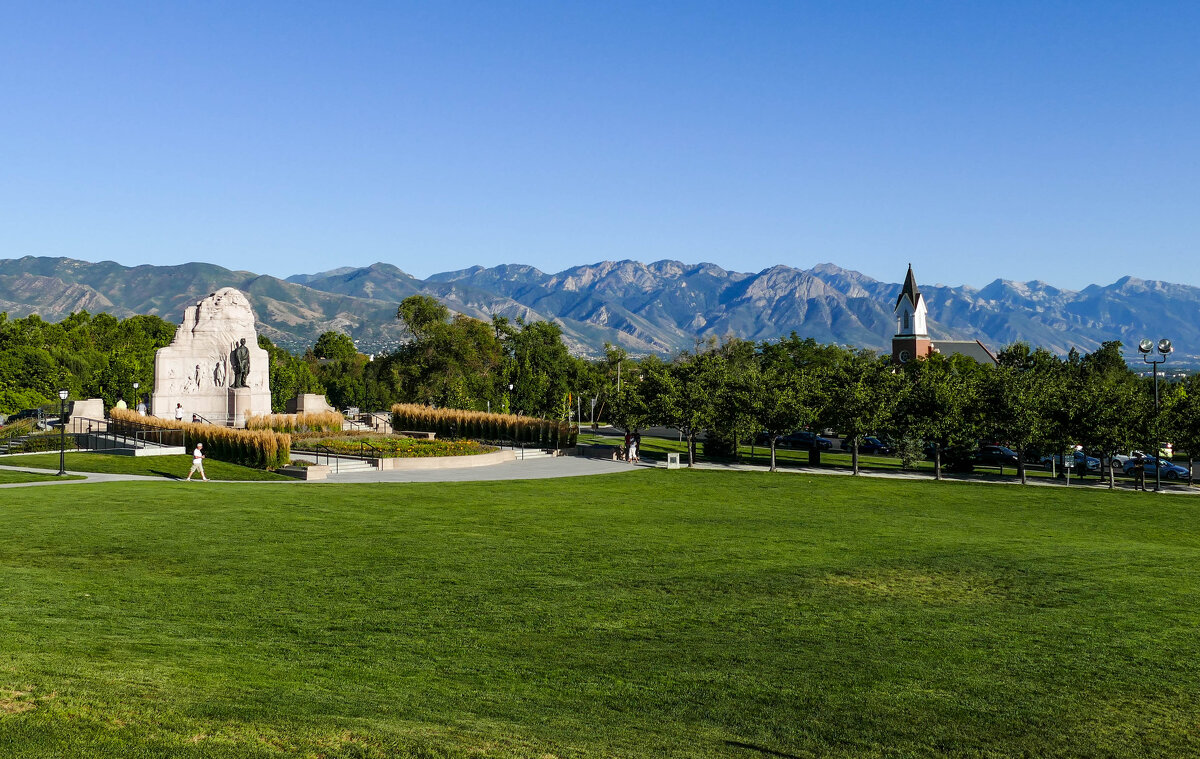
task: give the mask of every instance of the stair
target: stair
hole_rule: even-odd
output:
[[[528,448],[523,450],[523,456],[521,449],[515,450],[517,462],[525,461],[550,459],[555,457],[555,452],[543,449]]]
[[[331,457],[321,454],[319,458],[319,462],[330,467],[330,476],[363,472],[373,472],[377,470],[373,463],[361,459],[335,456]],[[318,458],[314,453],[305,451],[292,451],[291,458],[299,460],[304,460],[314,463],[318,463]]]

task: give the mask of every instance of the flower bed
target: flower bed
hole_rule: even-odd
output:
[[[386,458],[404,458],[466,456],[492,452],[497,449],[469,440],[424,440],[395,436],[358,436],[308,438],[294,441],[293,450],[317,451],[317,444],[341,454]],[[359,444],[364,442],[370,444],[375,450]]]

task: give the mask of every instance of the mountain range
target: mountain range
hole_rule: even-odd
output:
[[[179,322],[183,308],[219,288],[230,285],[248,294],[256,310],[259,331],[281,346],[298,351],[311,346],[322,332],[333,329],[349,334],[364,353],[391,350],[405,338],[395,315],[397,303],[414,293],[434,296],[455,312],[487,320],[493,315],[558,322],[571,349],[578,354],[597,355],[606,341],[624,346],[633,354],[668,353],[693,346],[699,338],[733,335],[755,341],[796,334],[821,341],[889,351],[894,326],[893,307],[901,286],[827,263],[804,269],[779,265],[756,273],[734,272],[709,263],[607,261],[548,274],[524,265],[479,266],[418,279],[387,263],[279,278],[202,263],[127,267],[110,261],[94,263],[67,258],[25,257],[0,260],[0,310],[14,317],[35,313],[53,322],[81,309],[123,317],[144,313]],[[1120,339],[1131,347],[1141,337],[1171,337],[1184,355],[1200,353],[1200,288],[1126,276],[1109,285],[1066,291],[1039,281],[1020,282],[998,279],[983,288],[920,285],[929,309],[929,331],[935,339],[979,339],[993,349],[1021,340],[1063,354],[1073,347],[1090,352],[1104,341]]]

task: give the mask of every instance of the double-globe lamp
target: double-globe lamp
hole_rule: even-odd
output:
[[[1153,429],[1154,441],[1151,449],[1154,453],[1155,477],[1155,492],[1159,492],[1161,488],[1161,461],[1162,453],[1158,438],[1159,402],[1158,365],[1164,362],[1173,350],[1172,342],[1168,339],[1164,338],[1158,341],[1157,345],[1150,339],[1142,339],[1138,345],[1138,349],[1142,356],[1144,362],[1152,365],[1154,389],[1154,410]],[[1158,357],[1151,355],[1157,346]]]

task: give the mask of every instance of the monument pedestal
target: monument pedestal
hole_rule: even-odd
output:
[[[271,401],[269,392],[257,391],[250,388],[228,388],[227,393],[227,417],[234,428],[242,428],[246,427],[246,419],[249,415],[270,413]]]

